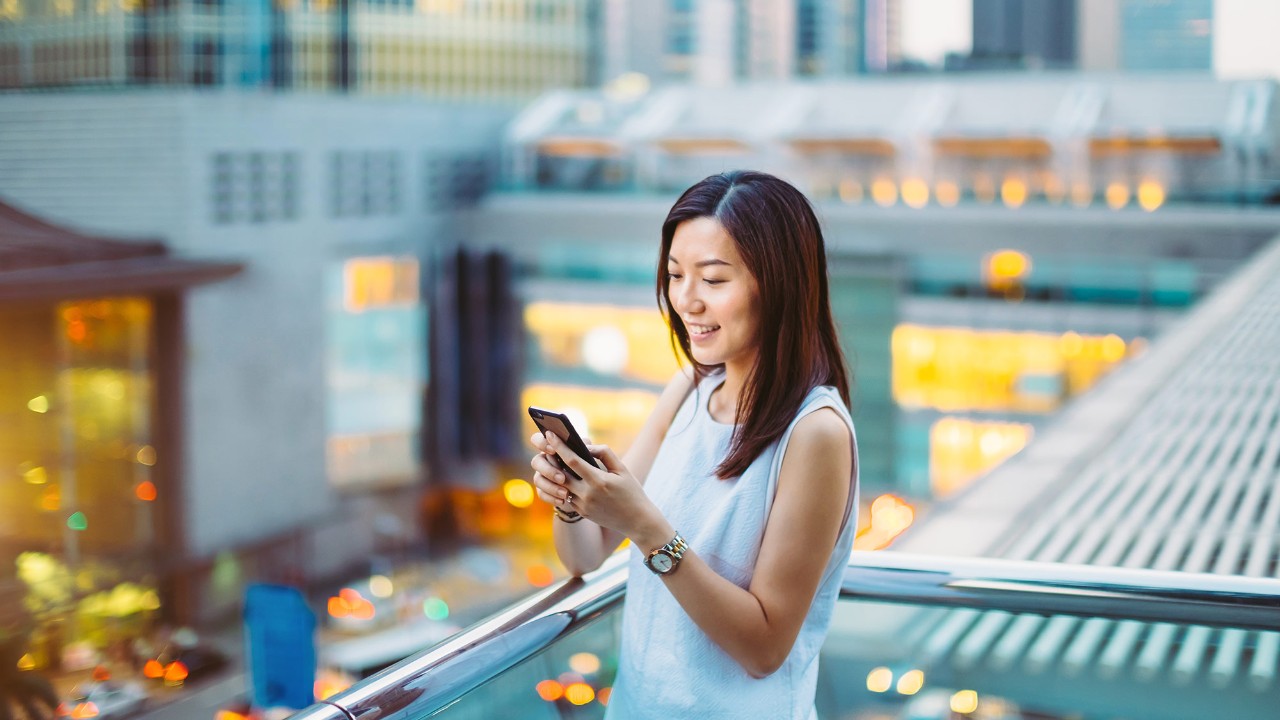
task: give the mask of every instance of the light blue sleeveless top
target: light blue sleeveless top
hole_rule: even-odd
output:
[[[806,720],[817,717],[814,706],[819,653],[827,632],[856,530],[857,477],[857,439],[853,440],[854,467],[844,524],[829,559],[811,607],[791,651],[778,672],[756,680],[694,624],[658,577],[643,565],[643,554],[632,545],[623,617],[619,669],[605,717],[609,720],[705,718],[758,718]],[[724,481],[715,477],[715,468],[727,455],[734,427],[716,422],[706,407],[712,391],[724,382],[722,374],[705,379],[682,405],[663,440],[644,486],[647,494],[711,569],[743,588],[749,588],[787,444],[798,419],[820,408],[831,407],[854,429],[838,392],[829,386],[812,389],[781,439],[761,453],[740,477]]]

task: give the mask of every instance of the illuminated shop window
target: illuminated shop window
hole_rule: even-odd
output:
[[[157,486],[151,471],[159,460],[151,442],[153,381],[150,363],[152,304],[141,297],[86,300],[39,306],[9,306],[0,311],[5,338],[0,347],[0,438],[0,480],[0,515],[0,543],[18,549],[56,546],[70,559],[145,550],[154,539],[152,515],[154,502],[165,489]]]
[[[426,380],[426,312],[419,295],[419,262],[411,257],[371,257],[349,259],[332,267],[329,275],[327,353],[327,456],[329,479],[335,486],[407,484],[417,476],[420,462],[420,439],[422,427],[422,401]]]
[[[944,417],[935,422],[930,430],[929,454],[930,458],[930,484],[934,497],[941,498],[949,495],[998,465],[1024,447],[1034,434],[1030,424],[992,421],[979,421],[961,418]]]
[[[896,402],[907,408],[932,408],[946,412],[974,410],[1043,413],[1054,411],[1066,399],[1090,389],[1099,379],[1143,344],[1139,340],[1129,343],[1115,335],[1082,335],[1075,333],[1016,332],[937,327],[902,324],[892,334],[893,395]]]
[[[601,375],[641,381],[662,386],[671,379],[678,367],[669,329],[659,313],[651,307],[627,307],[599,304],[533,302],[526,306],[524,318],[526,327],[536,347],[536,361],[551,367],[584,369]]]

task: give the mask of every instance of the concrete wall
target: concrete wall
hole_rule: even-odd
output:
[[[451,211],[428,192],[449,192],[448,184],[428,183],[432,157],[496,151],[498,134],[509,113],[482,108],[451,108],[411,101],[225,93],[129,93],[6,96],[0,107],[0,198],[52,221],[94,233],[160,239],[178,255],[243,261],[247,270],[231,280],[188,291],[186,304],[185,461],[182,484],[186,544],[192,560],[321,527],[343,541],[315,540],[324,547],[308,553],[311,574],[328,574],[366,553],[374,542],[367,512],[347,512],[352,504],[328,485],[325,464],[325,267],[349,256],[392,253],[429,258],[436,244],[455,239]],[[380,152],[398,163],[398,208],[371,215],[335,217],[333,152]],[[233,159],[238,174],[230,186],[241,213],[218,219],[218,157]],[[289,154],[293,169],[294,213],[281,211],[279,160]],[[254,153],[271,165],[266,179],[255,183],[240,176]],[[277,193],[267,213],[253,218],[254,193]]]

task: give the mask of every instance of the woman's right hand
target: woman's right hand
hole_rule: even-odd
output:
[[[566,510],[573,510],[567,499],[569,492],[566,486],[569,478],[554,459],[555,454],[542,433],[534,433],[529,440],[538,451],[531,460],[530,465],[534,471],[533,482],[539,498],[545,502],[558,506]]]

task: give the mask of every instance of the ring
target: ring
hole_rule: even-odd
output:
[[[567,493],[564,503],[568,504],[572,504],[574,502],[575,498],[572,493]]]

